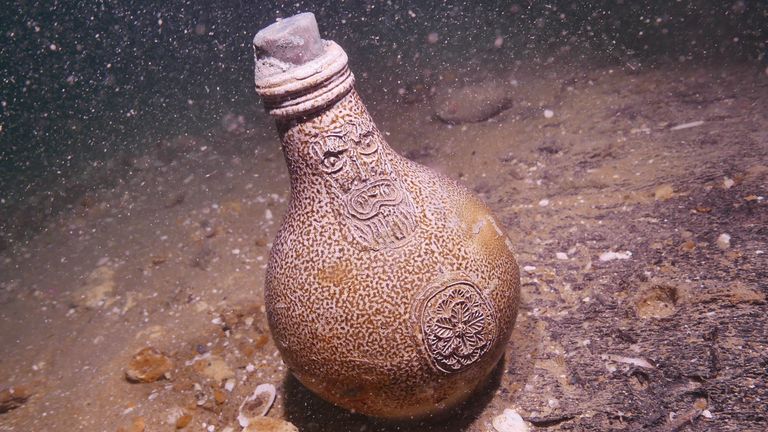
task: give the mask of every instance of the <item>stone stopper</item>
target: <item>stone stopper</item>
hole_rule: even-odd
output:
[[[303,13],[280,20],[256,33],[253,43],[256,51],[256,59],[269,57],[284,62],[299,65],[306,63],[324,54],[324,48],[315,17],[313,13]]]

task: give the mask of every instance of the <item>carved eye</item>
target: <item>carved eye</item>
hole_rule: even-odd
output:
[[[340,171],[343,167],[345,162],[345,158],[343,154],[346,150],[332,151],[324,151],[323,157],[321,163],[321,169],[327,173],[334,173]]]
[[[368,131],[363,134],[359,145],[357,151],[361,154],[365,155],[369,155],[375,152],[379,147],[379,141],[372,131]]]

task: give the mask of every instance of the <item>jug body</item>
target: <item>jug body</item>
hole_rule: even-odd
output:
[[[354,89],[345,54],[331,61],[341,48],[324,40],[325,54],[302,65],[306,70],[299,73],[289,68],[260,81],[257,50],[257,88],[276,121],[291,179],[291,198],[284,220],[271,250],[265,287],[265,303],[271,332],[285,363],[301,383],[327,400],[351,410],[373,416],[400,419],[421,417],[447,410],[467,398],[487,377],[504,353],[515,321],[519,298],[519,273],[509,240],[488,208],[460,184],[397,154],[383,138]]]

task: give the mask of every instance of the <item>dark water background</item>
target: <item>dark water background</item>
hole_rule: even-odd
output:
[[[480,68],[484,61],[540,63],[636,62],[648,66],[685,62],[748,61],[764,68],[768,25],[768,2],[743,0],[731,1],[652,1],[618,0],[585,2],[571,1],[493,2],[305,1],[293,2],[234,1],[211,2],[169,1],[10,1],[0,9],[0,210],[0,250],[43,225],[43,217],[31,220],[24,214],[52,215],[90,189],[109,187],[109,182],[130,174],[130,167],[108,167],[107,174],[92,181],[70,182],[74,175],[125,155],[139,154],[162,140],[184,134],[205,134],[220,126],[222,117],[230,112],[252,120],[262,109],[253,89],[251,40],[256,31],[278,18],[309,10],[316,14],[324,38],[335,40],[348,51],[355,73],[367,77],[358,84],[362,93],[393,91],[392,84],[418,75],[422,70],[463,63]]]

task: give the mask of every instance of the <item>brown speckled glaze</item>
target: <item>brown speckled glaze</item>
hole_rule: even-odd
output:
[[[303,384],[327,400],[354,411],[385,418],[414,418],[444,411],[465,399],[489,374],[503,354],[516,318],[519,296],[519,272],[508,239],[486,206],[459,184],[396,154],[380,134],[352,86],[329,102],[305,111],[276,116],[291,180],[291,199],[284,221],[271,250],[264,291],[270,329],[287,366]]]

